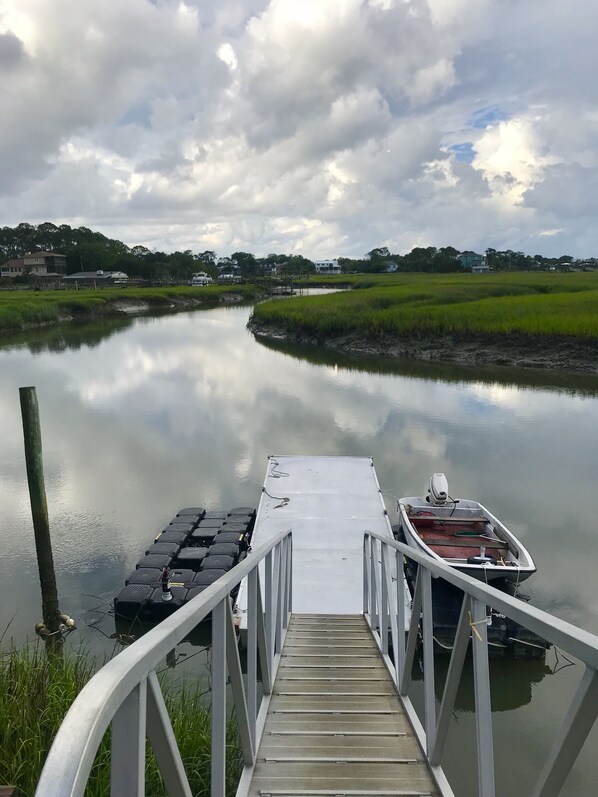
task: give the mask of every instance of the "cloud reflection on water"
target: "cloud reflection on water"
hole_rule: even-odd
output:
[[[391,496],[421,491],[431,471],[444,470],[455,495],[478,498],[507,522],[533,551],[540,573],[528,584],[536,602],[548,608],[559,606],[567,618],[596,627],[591,612],[595,603],[592,559],[586,546],[597,547],[588,530],[587,518],[598,516],[598,499],[593,491],[598,423],[598,403],[595,397],[486,381],[466,381],[461,369],[455,382],[375,368],[373,360],[344,362],[341,356],[330,355],[331,361],[318,363],[257,343],[245,329],[248,308],[228,308],[136,321],[119,334],[110,335],[88,347],[32,353],[24,348],[1,350],[3,443],[0,465],[0,500],[6,532],[0,544],[0,556],[11,572],[25,566],[30,577],[35,576],[24,469],[17,386],[36,383],[41,408],[47,488],[57,560],[62,574],[87,572],[87,579],[118,586],[147,543],[179,506],[200,502],[210,506],[257,503],[268,453],[373,455],[382,488]],[[22,599],[24,590],[14,577],[9,606]],[[113,573],[98,572],[109,560]]]

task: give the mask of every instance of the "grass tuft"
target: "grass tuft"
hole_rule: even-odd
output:
[[[33,797],[43,764],[60,723],[79,692],[96,671],[95,662],[82,653],[48,657],[41,645],[20,650],[11,649],[0,653],[0,784],[15,785],[25,797]],[[162,679],[162,687],[174,731],[194,795],[208,795],[210,783],[210,708],[198,686],[187,681],[170,686]],[[107,797],[110,792],[110,740],[108,731],[97,754],[86,791],[86,797]],[[228,727],[227,766],[228,794],[234,794],[241,769],[241,763],[236,725],[232,720]],[[151,797],[165,797],[166,793],[152,753],[148,747],[146,774],[146,796]]]

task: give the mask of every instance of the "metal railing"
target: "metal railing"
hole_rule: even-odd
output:
[[[453,794],[440,766],[470,639],[472,643],[477,747],[478,797],[494,797],[495,792],[492,721],[487,629],[487,605],[573,656],[586,667],[562,725],[558,730],[551,750],[530,797],[557,797],[596,719],[598,712],[598,637],[544,612],[440,563],[434,561],[404,544],[372,532],[365,532],[363,558],[364,613],[401,697],[442,793]],[[441,578],[461,590],[464,596],[440,706],[437,715],[435,692],[432,605],[432,578]],[[423,723],[419,718],[410,696],[413,692],[412,672],[417,643],[421,634],[423,651]],[[409,597],[405,582],[404,556],[418,564],[417,575],[412,599],[410,624],[405,637]]]
[[[224,797],[226,780],[227,666],[245,768],[242,778],[250,777],[263,730],[267,709],[291,610],[292,582],[292,538],[289,530],[252,552],[244,561],[109,662],[85,686],[67,713],[47,757],[36,792],[36,797],[79,797],[83,794],[97,751],[107,728],[111,724],[111,797],[142,797],[145,793],[145,764],[146,736],[150,742],[169,797],[193,797],[156,674],[156,667],[211,611],[212,618],[211,793],[212,797]],[[247,581],[247,687],[244,686],[229,593],[246,577]],[[258,654],[263,696],[258,710]],[[264,579],[264,600],[262,605],[261,571]]]

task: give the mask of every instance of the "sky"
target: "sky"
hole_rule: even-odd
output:
[[[417,246],[451,246],[478,251],[491,247],[547,255],[598,256],[596,201],[598,194],[598,3],[587,0],[183,0],[0,0],[0,224],[13,226],[23,221],[87,226],[113,238],[167,252],[177,250],[301,254],[309,258],[359,257],[378,245],[402,254]]]

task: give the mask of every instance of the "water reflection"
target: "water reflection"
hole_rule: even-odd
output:
[[[500,386],[558,390],[570,395],[598,396],[598,376],[576,372],[551,371],[545,369],[519,368],[502,366],[492,367],[468,366],[455,363],[384,357],[377,355],[343,353],[337,350],[305,344],[299,344],[256,336],[256,341],[267,348],[319,365],[378,374],[382,373],[405,377],[439,380],[449,383],[476,383]]]
[[[0,558],[8,573],[8,595],[0,611],[5,616],[19,615],[31,628],[38,615],[24,609],[36,590],[17,387],[37,384],[41,412],[49,508],[62,587],[70,596],[69,614],[81,606],[81,593],[110,595],[136,560],[140,549],[179,506],[200,503],[214,508],[231,503],[255,504],[259,495],[268,453],[373,455],[390,511],[397,495],[420,492],[431,471],[443,470],[456,493],[482,501],[520,535],[538,562],[539,573],[527,584],[535,602],[573,621],[595,628],[597,602],[591,553],[597,549],[590,518],[598,514],[598,498],[593,488],[598,422],[598,403],[587,387],[552,390],[537,384],[531,390],[478,374],[476,381],[464,382],[462,368],[451,374],[450,366],[405,365],[367,361],[367,371],[358,360],[327,352],[310,355],[317,363],[257,343],[245,327],[249,311],[245,306],[142,319],[80,330],[80,347],[73,329],[64,348],[53,349],[56,332],[48,330],[49,344],[34,351],[22,346],[0,350],[2,446],[0,462],[0,512],[5,530],[0,543]],[[441,380],[416,375],[429,367],[444,374]]]
[[[95,348],[106,338],[123,331],[133,323],[132,318],[121,318],[117,319],[106,319],[92,323],[86,322],[79,323],[75,322],[53,325],[47,328],[38,328],[10,335],[0,342],[0,348],[8,350],[18,348],[26,348],[33,354],[44,352],[61,352],[69,349],[76,350],[82,347]]]
[[[531,551],[539,572],[524,585],[533,603],[594,632],[598,631],[598,595],[593,568],[598,546],[593,520],[598,514],[598,493],[594,487],[598,448],[598,401],[593,380],[511,372],[470,372],[453,366],[387,362],[347,358],[332,352],[302,353],[297,348],[258,344],[245,327],[250,310],[239,306],[95,325],[90,329],[48,330],[0,349],[0,568],[0,635],[12,618],[8,636],[30,638],[41,611],[24,461],[18,386],[36,384],[40,404],[48,503],[62,609],[78,619],[79,636],[91,650],[112,653],[114,624],[110,601],[149,542],[179,507],[199,504],[211,508],[257,504],[269,453],[372,456],[391,516],[398,496],[420,493],[432,471],[444,471],[455,494],[480,500],[506,523]],[[530,761],[539,762],[562,718],[580,671],[576,666],[543,681],[524,661],[504,664],[504,710],[498,714],[497,747],[509,788],[502,793],[524,796],[528,783],[509,764],[509,750],[525,746]],[[590,793],[597,765],[583,752],[580,772],[566,787],[570,797]],[[509,666],[522,673],[516,696],[506,696]],[[463,709],[460,727],[465,739],[473,734]],[[453,752],[456,763],[462,750],[458,744]]]

